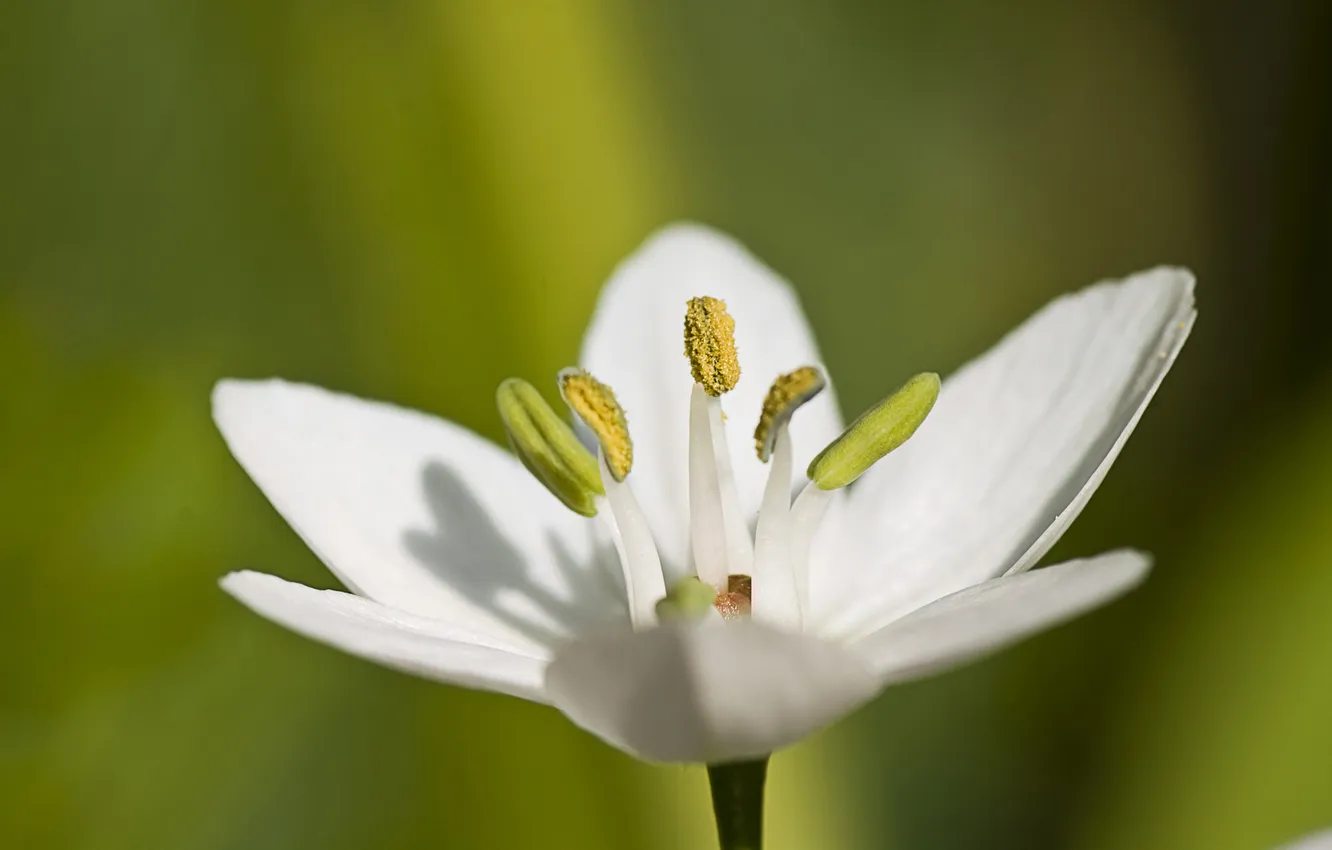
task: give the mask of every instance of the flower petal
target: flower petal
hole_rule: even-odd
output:
[[[1332,850],[1332,829],[1306,836],[1291,844],[1283,845],[1279,850]]]
[[[700,225],[676,225],[657,232],[615,270],[603,292],[583,345],[581,364],[614,389],[627,414],[635,446],[634,489],[650,519],[664,558],[679,568],[685,563],[688,540],[687,477],[689,395],[692,385],[689,364],[683,353],[683,321],[687,299],[707,294],[724,300],[736,323],[735,333],[742,373],[738,386],[722,400],[730,418],[727,431],[741,503],[751,519],[760,505],[766,473],[755,455],[751,434],[768,387],[778,375],[804,365],[821,365],[819,354],[795,294],[784,281],[727,236]],[[800,410],[791,427],[796,468],[800,469],[842,430],[842,423],[831,387]]]
[[[547,672],[546,687],[550,700],[577,724],[615,747],[649,761],[716,763],[760,756],[795,742],[824,727],[874,695],[878,688],[862,659],[842,647],[809,636],[779,631],[752,621],[722,625],[670,624],[643,633],[609,633],[584,639],[558,651]]]
[[[991,653],[1110,601],[1139,584],[1149,571],[1150,557],[1132,550],[1119,550],[1088,559],[1077,560],[1034,571],[1001,577],[946,596],[904,617],[855,643],[855,647],[868,657],[884,685],[927,676]]]
[[[219,583],[229,593],[258,614],[307,637],[385,666],[429,679],[470,688],[492,691],[546,703],[542,682],[548,658],[529,654],[521,647],[502,647],[479,637],[468,635],[448,624],[393,609],[366,599],[339,591],[317,590],[269,575],[248,571],[229,574]]]
[[[844,548],[824,575],[817,599],[825,612],[840,607],[829,626],[841,634],[869,630],[943,595],[1009,571],[1029,568],[1045,554],[1085,505],[1121,449],[1184,343],[1193,321],[1193,277],[1185,270],[1161,268],[1114,283],[1103,283],[1053,301],[982,357],[947,380],[932,414],[911,441],[878,464],[852,488],[850,526],[861,546],[853,553]]]
[[[214,417],[234,455],[282,515],[349,590],[394,608],[450,622],[469,631],[531,648],[553,645],[590,623],[628,618],[622,590],[614,589],[618,570],[599,569],[588,522],[568,511],[503,450],[460,427],[425,414],[278,380],[251,382],[230,380],[219,383],[214,393]]]

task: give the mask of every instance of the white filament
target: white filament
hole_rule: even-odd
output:
[[[666,595],[664,580],[658,551],[645,515],[639,505],[627,481],[618,481],[611,475],[603,452],[599,450],[598,457],[602,481],[615,525],[612,534],[622,567],[632,623],[636,631],[656,625],[655,604]]]
[[[724,592],[727,588],[729,573],[727,534],[722,506],[723,502],[718,467],[710,422],[710,398],[699,384],[695,384],[691,395],[689,415],[689,453],[688,457],[690,533],[693,558],[699,579]]]
[[[716,467],[728,559],[728,575],[752,575],[754,560],[754,544],[746,518],[741,507],[725,429],[725,422],[720,398],[705,396],[708,410],[708,422]]]
[[[806,622],[810,619],[810,561],[813,538],[837,490],[823,490],[813,482],[809,482],[797,497],[790,513],[790,554],[796,594],[800,610]]]
[[[790,482],[793,463],[791,439],[787,427],[780,426],[770,460],[771,466],[757,523],[752,591],[752,614],[755,618],[775,626],[794,631],[800,631],[802,621],[800,600],[792,567],[790,509]]]

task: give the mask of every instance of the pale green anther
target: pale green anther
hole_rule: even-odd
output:
[[[579,440],[568,423],[553,410],[532,385],[518,378],[510,378],[501,383],[496,392],[497,406],[512,448],[527,469],[554,495],[570,509],[584,516],[595,516],[597,512],[595,497],[604,493],[596,460]]]
[[[924,421],[933,407],[940,390],[940,377],[933,373],[924,373],[914,377],[895,393],[864,413],[835,440],[811,461],[806,474],[821,490],[832,490],[847,486],[890,452],[904,444]]]
[[[716,589],[695,576],[689,576],[676,583],[664,598],[656,602],[656,613],[661,622],[698,619],[706,614],[713,606],[718,594]]]

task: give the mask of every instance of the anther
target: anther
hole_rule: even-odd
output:
[[[806,366],[777,378],[771,386],[764,400],[760,417],[754,436],[759,461],[766,463],[770,458],[778,431],[785,426],[798,408],[819,394],[826,387],[826,379],[816,367]]]
[[[708,613],[709,609],[713,608],[718,596],[716,588],[695,577],[691,576],[683,579],[674,585],[665,597],[656,602],[655,611],[658,619],[662,621],[699,619]]]
[[[559,372],[559,383],[562,396],[573,411],[598,439],[609,470],[616,481],[623,481],[630,471],[633,463],[633,448],[625,415],[610,387],[602,383],[585,370],[570,368]]]
[[[684,326],[685,354],[690,362],[694,381],[703,386],[708,395],[718,397],[734,388],[740,377],[740,368],[734,338],[735,322],[728,312],[724,301],[707,296],[689,299]]]
[[[807,472],[808,477],[822,490],[833,490],[849,485],[880,459],[906,442],[924,421],[935,403],[940,390],[940,379],[936,373],[924,373],[914,377],[895,393],[864,413],[840,436],[810,462]]]
[[[510,378],[500,384],[496,392],[497,408],[511,447],[524,466],[554,495],[571,510],[589,517],[597,514],[596,497],[604,493],[596,461],[578,439],[567,422],[552,409],[532,385],[518,378]]]

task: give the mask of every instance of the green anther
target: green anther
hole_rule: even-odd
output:
[[[512,448],[527,469],[554,495],[570,509],[584,516],[595,516],[597,512],[595,497],[604,493],[596,460],[581,443],[568,423],[553,410],[532,385],[518,378],[510,378],[500,384],[496,393],[497,406]]]
[[[923,373],[912,378],[898,391],[863,414],[808,464],[807,476],[822,490],[832,490],[847,486],[890,452],[904,444],[924,421],[933,407],[940,390],[940,377],[933,373]]]
[[[716,589],[694,575],[683,579],[674,585],[665,597],[656,603],[656,613],[661,622],[698,619],[707,613],[713,606],[718,595]]]

